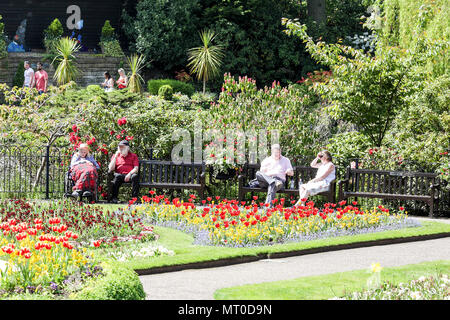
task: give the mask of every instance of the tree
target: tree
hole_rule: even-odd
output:
[[[219,45],[211,45],[215,37],[214,32],[207,30],[201,32],[200,36],[203,46],[194,48],[188,50],[189,61],[188,66],[193,74],[197,74],[198,79],[203,81],[203,94],[205,94],[206,88],[206,82],[211,78],[218,75],[222,59],[224,55],[223,51],[223,47]]]
[[[413,93],[421,89],[424,74],[420,72],[419,67],[424,65],[429,58],[437,54],[445,43],[441,42],[432,44],[425,41],[418,41],[417,46],[410,51],[402,50],[396,47],[380,46],[374,56],[359,50],[339,44],[327,44],[321,41],[316,43],[306,32],[307,27],[294,20],[283,19],[283,23],[287,28],[286,32],[291,35],[296,35],[306,43],[306,49],[316,61],[330,68],[334,77],[328,82],[314,84],[314,88],[329,105],[327,111],[335,118],[345,119],[356,125],[361,132],[370,138],[374,146],[381,146],[385,135],[397,113],[408,104],[407,98]]]
[[[308,15],[315,21],[320,24],[326,22],[327,15],[326,14],[326,0],[307,0]]]

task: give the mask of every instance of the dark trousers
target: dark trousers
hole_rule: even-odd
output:
[[[268,188],[267,197],[265,203],[270,203],[268,204],[272,207],[273,205],[271,201],[275,199],[277,190],[278,191],[284,189],[284,181],[278,177],[272,177],[265,174],[259,171],[256,172],[256,177],[258,181],[260,186],[263,188]],[[278,183],[275,182],[280,181],[281,183],[282,184]]]
[[[112,199],[117,199],[118,197],[119,189],[121,185],[125,182],[125,174],[114,173],[114,177],[111,183],[110,201]],[[138,174],[132,174],[129,182],[131,182],[132,186],[132,196],[134,199],[134,197],[138,198],[139,196],[139,179]]]

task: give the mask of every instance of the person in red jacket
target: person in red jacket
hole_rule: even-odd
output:
[[[131,152],[130,151],[129,142],[126,140],[124,140],[119,143],[118,147],[118,151],[114,154],[108,167],[109,171],[107,172],[114,172],[114,177],[112,181],[110,197],[109,198],[109,202],[114,203],[118,203],[118,195],[120,186],[125,182],[131,182],[132,186],[132,198],[139,198],[139,179],[138,175],[139,167],[139,161],[137,155]]]

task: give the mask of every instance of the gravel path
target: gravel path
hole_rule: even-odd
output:
[[[291,279],[302,277],[370,268],[371,263],[378,262],[384,267],[390,267],[436,260],[450,260],[450,237],[432,240],[352,249],[320,253],[280,259],[267,259],[249,263],[206,269],[193,269],[152,275],[140,276],[145,291],[148,295],[147,299],[156,300],[211,300],[216,289],[240,285]],[[441,222],[450,223],[448,219]]]

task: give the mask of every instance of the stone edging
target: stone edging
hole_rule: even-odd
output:
[[[220,267],[237,264],[253,262],[264,259],[273,259],[291,257],[325,252],[368,247],[382,245],[386,245],[404,243],[437,239],[441,238],[450,237],[450,232],[442,232],[444,233],[439,233],[398,238],[390,238],[358,242],[352,243],[327,246],[315,248],[311,248],[286,252],[268,253],[263,253],[251,256],[226,258],[215,260],[196,262],[178,265],[164,266],[145,269],[136,269],[135,271],[139,276],[156,274],[179,271],[190,269],[196,269]]]

